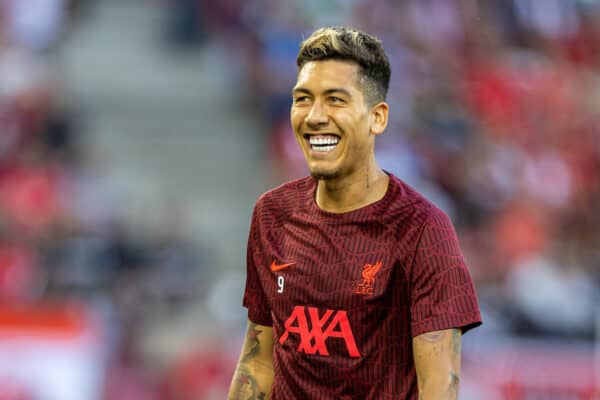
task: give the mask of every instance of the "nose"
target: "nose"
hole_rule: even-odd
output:
[[[313,104],[311,109],[306,118],[306,123],[310,129],[315,129],[319,127],[328,123],[328,116],[326,110],[323,106],[320,101],[315,101]]]

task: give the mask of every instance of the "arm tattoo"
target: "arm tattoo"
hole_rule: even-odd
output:
[[[243,355],[241,361],[243,363],[248,361],[254,357],[259,352],[260,348],[259,346],[260,344],[258,337],[262,332],[261,330],[257,330],[256,327],[257,325],[253,323],[250,323],[248,329],[247,336],[247,340],[248,346],[244,350]]]
[[[237,370],[234,379],[233,385],[236,395],[236,399],[243,400],[262,400],[266,399],[264,392],[260,392],[256,380],[243,365],[240,365]]]
[[[260,347],[260,342],[258,337],[263,331],[256,329],[256,324],[249,322],[248,331],[246,337],[246,345],[243,350],[242,356],[235,375],[233,383],[234,390],[237,395],[236,399],[245,400],[266,400],[266,393],[260,391],[256,379],[248,369],[245,364],[259,353]]]
[[[449,368],[447,385],[444,386],[445,399],[452,400],[458,399],[460,377],[461,339],[461,329],[452,329],[450,330],[432,331],[418,336],[418,339],[429,344],[427,352],[429,356],[437,356],[443,353],[448,354],[444,357],[450,356],[452,360],[448,365]],[[419,400],[424,400],[424,392],[419,392]]]
[[[449,399],[454,400],[458,399],[458,395],[460,378],[459,375],[452,371],[449,373],[450,377],[450,383],[448,389],[449,397],[450,395]]]
[[[435,343],[440,341],[445,337],[447,332],[445,331],[431,331],[433,332],[428,332],[421,335],[420,338],[430,343]]]
[[[460,366],[461,352],[462,344],[461,337],[462,333],[460,329],[452,329],[452,344],[454,355]],[[460,379],[460,374],[454,371],[450,371],[450,385],[449,390],[451,399],[458,399],[458,391]]]
[[[461,354],[461,337],[462,335],[460,330],[458,329],[453,329],[452,332],[452,339],[454,355],[460,360]]]

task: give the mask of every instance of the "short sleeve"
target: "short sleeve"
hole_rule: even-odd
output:
[[[410,278],[411,290],[411,332],[413,337],[430,331],[457,328],[461,328],[463,333],[481,324],[481,318],[474,285],[458,243],[457,235],[448,216],[436,208],[425,223],[417,247]]]
[[[269,305],[260,280],[260,275],[257,269],[256,261],[260,252],[260,236],[258,220],[258,214],[257,207],[255,207],[252,218],[247,247],[247,269],[246,284],[243,299],[243,304],[248,310],[248,319],[257,324],[268,326],[272,326],[272,319]]]

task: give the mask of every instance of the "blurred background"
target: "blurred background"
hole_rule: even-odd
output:
[[[320,25],[352,25],[380,36],[392,62],[389,129],[377,142],[380,164],[432,199],[453,218],[476,284],[485,324],[465,337],[461,399],[600,400],[600,9],[599,0],[309,0],[0,0],[0,400],[173,400],[224,399],[245,330],[246,314],[241,304],[245,275],[245,243],[254,201],[266,189],[308,173],[289,126],[290,90],[295,80],[298,43]]]

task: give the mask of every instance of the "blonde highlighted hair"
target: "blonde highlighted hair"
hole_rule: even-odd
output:
[[[385,100],[388,90],[391,72],[389,61],[380,40],[373,35],[348,27],[325,27],[315,31],[305,40],[301,44],[297,59],[298,70],[302,69],[305,64],[312,61],[339,60],[354,62],[360,67],[360,80],[366,100],[371,105]]]

